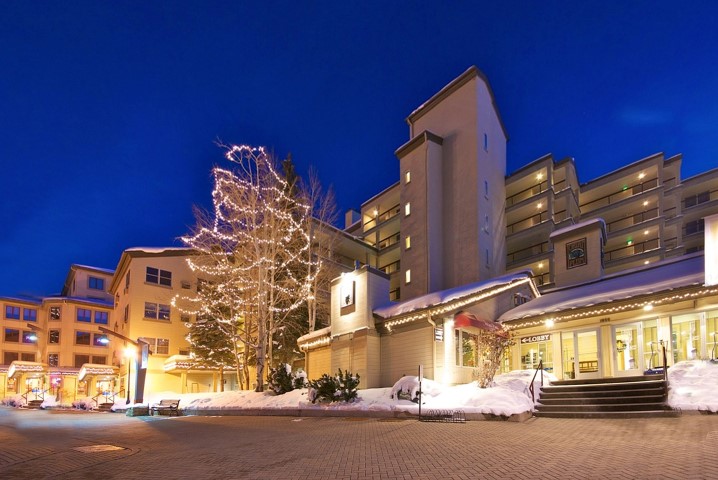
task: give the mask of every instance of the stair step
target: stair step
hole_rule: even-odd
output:
[[[649,411],[670,410],[670,408],[659,402],[648,403],[626,404],[621,403],[605,404],[592,404],[570,405],[547,405],[541,404],[536,407],[538,411],[542,412],[626,412]]]
[[[627,383],[649,381],[663,381],[664,377],[660,374],[653,375],[645,375],[621,377],[608,377],[589,379],[559,380],[552,382],[552,385],[586,385],[591,384],[614,383]]]
[[[665,396],[665,390],[663,386],[655,388],[649,388],[618,390],[590,390],[568,391],[559,390],[541,391],[541,398],[553,399],[570,398],[575,398],[579,394],[583,397],[597,398],[604,397],[614,397],[618,394],[627,397],[637,396],[635,397],[646,396]]]
[[[567,385],[553,383],[551,386],[542,386],[541,391],[546,393],[573,392],[589,391],[632,390],[664,388],[666,383],[662,380],[650,380],[646,381],[622,382],[608,382],[585,384],[578,384],[574,383]]]
[[[615,412],[587,412],[583,411],[579,412],[542,412],[538,411],[533,414],[537,417],[554,418],[579,418],[588,419],[592,418],[601,419],[615,419],[638,418],[657,418],[661,417],[666,418],[679,417],[681,412],[676,410],[651,410],[653,411]]]
[[[624,397],[620,396],[604,397],[587,397],[583,396],[579,397],[548,398],[540,397],[538,402],[545,405],[579,405],[602,404],[623,404],[627,405],[647,403],[663,403],[666,397],[663,395],[649,395],[645,396],[630,396]]]

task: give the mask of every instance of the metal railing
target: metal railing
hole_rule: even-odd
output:
[[[379,240],[378,245],[378,249],[383,249],[393,245],[399,242],[400,238],[400,233],[396,233],[384,238],[384,239]]]
[[[104,396],[104,403],[115,403],[115,399],[119,393],[107,391],[104,391],[95,396],[92,397],[92,400],[95,404],[95,408],[99,407],[100,403],[99,398]]]
[[[543,211],[529,217],[513,223],[507,226],[507,235],[511,235],[517,231],[523,230],[545,222],[549,219],[548,213],[547,211]]]
[[[392,263],[391,263],[379,268],[379,270],[383,271],[384,273],[389,274],[396,272],[400,270],[400,261],[396,261]]]
[[[507,264],[511,264],[543,253],[547,253],[549,250],[549,242],[548,241],[533,245],[529,247],[524,248],[511,253],[507,254]]]
[[[383,212],[379,213],[376,217],[372,218],[363,224],[364,231],[369,230],[387,221],[400,213],[400,205],[398,204],[394,206]]]
[[[544,181],[540,183],[527,188],[506,198],[506,206],[510,207],[517,203],[546,191],[548,186],[548,181]]]
[[[630,216],[622,219],[611,222],[606,225],[608,233],[611,233],[643,222],[649,220],[659,217],[659,208],[654,208]]]
[[[540,377],[541,387],[543,387],[544,380],[543,377],[543,362],[544,361],[540,360],[533,377],[529,386],[529,390],[531,394],[532,401],[535,405],[535,393],[534,384],[537,374],[541,373]]]
[[[25,393],[20,396],[24,399],[26,406],[30,400],[31,402],[31,396],[33,396],[32,400],[43,400],[43,402],[45,398],[45,394],[49,391],[47,389],[43,389],[35,387],[35,388],[28,389]]]
[[[605,261],[611,261],[616,260],[634,255],[640,254],[659,249],[660,247],[659,238],[648,240],[643,242],[633,243],[624,247],[605,252]]]
[[[610,194],[588,202],[580,206],[582,213],[590,212],[599,208],[614,204],[620,201],[642,193],[658,186],[658,178],[651,179],[641,183],[625,187],[619,191]]]

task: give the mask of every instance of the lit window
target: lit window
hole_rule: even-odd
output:
[[[407,184],[411,182],[411,173],[410,171],[406,171],[405,174],[405,184]]]
[[[411,248],[411,236],[407,235],[405,238],[405,249],[407,249],[407,250]]]
[[[93,344],[94,346],[103,347],[108,345],[109,344],[109,340],[106,335],[102,334],[98,334],[96,332],[93,336]]]
[[[20,307],[7,305],[5,309],[5,318],[8,319],[14,319],[19,320],[20,318]]]
[[[55,353],[52,353],[48,354],[48,366],[53,367],[58,367],[59,365],[59,354]]]
[[[23,331],[22,339],[22,343],[29,344],[36,344],[37,342],[37,334],[31,331]]]
[[[59,306],[52,306],[49,311],[50,315],[50,320],[56,321],[61,319],[61,310]]]
[[[53,344],[59,344],[60,342],[60,330],[50,330],[48,334],[48,343]]]
[[[169,339],[159,338],[145,337],[141,337],[138,339],[148,344],[151,353],[165,355],[169,354]]]
[[[23,320],[26,321],[31,321],[33,322],[37,320],[37,310],[35,309],[24,308],[23,311]]]
[[[145,302],[145,310],[144,317],[148,319],[165,320],[170,320],[170,306],[165,304],[160,304],[148,302]]]
[[[407,284],[411,283],[411,271],[409,268],[405,273],[405,283]]]
[[[409,216],[411,212],[411,206],[410,202],[407,202],[405,205],[405,216]]]
[[[104,290],[104,279],[90,276],[88,282],[88,286],[90,289],[99,290]]]
[[[91,321],[92,315],[92,311],[88,309],[77,308],[77,321],[80,322],[90,323]]]
[[[151,267],[147,267],[146,272],[146,282],[160,285],[165,286],[171,287],[171,280],[172,274],[171,272]]]

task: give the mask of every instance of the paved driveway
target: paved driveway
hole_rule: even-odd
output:
[[[73,479],[213,479],[217,478],[256,479],[502,479],[506,478],[559,479],[718,479],[718,415],[685,415],[679,418],[616,420],[532,419],[522,423],[500,422],[469,422],[465,424],[420,423],[414,420],[266,417],[231,417],[129,418],[119,414],[87,413],[53,413],[46,411],[21,411],[2,408],[0,412],[0,479],[68,478]]]

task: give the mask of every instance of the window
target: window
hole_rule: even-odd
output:
[[[124,309],[124,323],[126,323],[128,322],[129,314],[129,305],[126,305]]]
[[[180,317],[181,322],[185,323],[189,323],[191,322],[191,318],[190,316],[186,314],[182,314]]]
[[[88,287],[91,289],[104,291],[105,287],[104,286],[104,279],[90,276],[88,280]]]
[[[90,332],[77,331],[76,333],[75,344],[78,345],[90,345],[90,341],[91,337]]]
[[[27,344],[36,344],[37,342],[37,334],[34,333],[36,332],[30,331],[23,331],[22,338],[22,343]]]
[[[57,321],[61,319],[61,310],[59,306],[53,306],[49,308],[50,320],[55,321]]]
[[[8,319],[14,319],[19,320],[20,318],[20,307],[15,306],[7,305],[5,309],[5,318]]]
[[[6,328],[4,338],[5,342],[9,342],[18,343],[20,340],[20,331],[16,329],[14,329]]]
[[[405,283],[407,284],[411,283],[411,270],[409,269],[407,269],[405,273]]]
[[[404,210],[405,208],[405,216],[409,216],[411,212],[411,206],[410,202],[407,202],[405,205]]]
[[[95,323],[98,324],[102,324],[107,325],[108,323],[108,312],[102,311],[96,311],[94,312],[95,318]]]
[[[411,236],[407,235],[405,238],[405,249],[407,250],[411,248]]]
[[[405,174],[405,184],[407,184],[411,182],[411,173],[410,171],[406,171]]]
[[[688,222],[686,222],[685,227],[685,234],[690,235],[705,231],[705,226],[704,219],[699,219],[699,220]]]
[[[93,333],[93,344],[94,346],[103,347],[107,346],[109,344],[109,340],[107,336],[104,334]]]
[[[169,321],[170,319],[170,306],[165,304],[158,304],[149,302],[145,302],[145,310],[144,317],[150,319],[164,320]]]
[[[80,322],[90,323],[92,318],[92,311],[88,309],[78,308],[77,309],[77,321]]]
[[[151,353],[156,354],[165,355],[169,354],[169,339],[158,338],[144,337],[140,337],[139,341],[140,340],[148,343]]]
[[[37,309],[24,308],[23,311],[23,320],[26,321],[31,321],[33,322],[37,320]]]
[[[684,203],[686,208],[710,201],[710,192],[706,191],[704,192],[686,197]]]
[[[74,367],[76,368],[80,368],[85,364],[90,363],[90,356],[88,355],[80,355],[76,354],[74,357]]]
[[[34,362],[35,360],[35,353],[21,353],[20,356],[20,360],[23,361]]]
[[[478,336],[462,330],[455,330],[455,338],[457,347],[456,356],[456,366],[472,367],[476,367],[478,364],[479,353]]]
[[[107,363],[107,357],[105,356],[101,356],[93,355],[91,358],[93,364],[104,365],[108,364]]]
[[[488,180],[484,180],[484,195],[488,200],[489,192],[489,184]]]
[[[487,152],[489,151],[489,136],[484,133],[484,151]]]
[[[48,366],[53,367],[58,367],[59,365],[59,354],[57,353],[52,353],[48,354]]]
[[[4,352],[3,361],[4,365],[8,365],[14,361],[19,360],[19,353],[15,352]]]
[[[60,342],[60,330],[49,330],[48,337],[48,343],[51,344],[59,344]]]
[[[128,289],[130,285],[130,273],[129,270],[125,277],[125,289]]]
[[[191,287],[191,283],[188,281],[185,280],[181,281],[181,288],[184,289],[190,289]]]
[[[146,272],[146,282],[160,285],[165,286],[171,287],[171,282],[172,272],[166,271],[151,267],[147,267]]]

